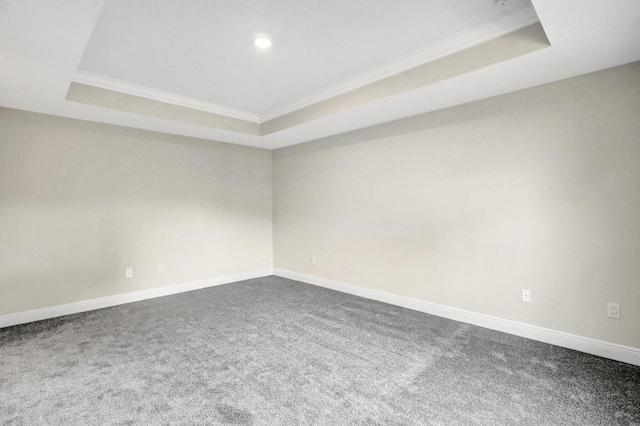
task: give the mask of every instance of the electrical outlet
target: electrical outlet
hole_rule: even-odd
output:
[[[620,305],[616,303],[607,303],[607,316],[610,318],[619,319],[620,317]]]
[[[132,278],[133,276],[133,269],[131,268],[126,268],[125,273],[125,278]]]
[[[165,269],[164,264],[159,264],[158,267],[158,272],[160,273],[164,273],[165,271]]]
[[[315,257],[311,257],[311,263],[312,265],[316,265],[316,259]]]
[[[531,302],[531,294],[530,290],[526,289],[523,289],[522,292],[522,301],[525,302]]]

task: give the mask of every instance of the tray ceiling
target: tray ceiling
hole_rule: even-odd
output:
[[[191,0],[176,1],[168,0],[107,0],[102,10],[79,64],[79,70],[263,116],[273,116],[274,112],[347,82],[371,73],[372,81],[387,67],[396,72],[462,48],[468,47],[536,22],[537,16],[529,0],[514,0],[507,6],[499,6],[492,0],[403,0],[392,2],[385,0],[354,0],[338,2],[287,0],[253,0],[231,1]],[[256,48],[250,40],[257,32],[271,35],[273,44],[267,51]]]
[[[291,0],[233,2],[218,0],[153,1],[95,0],[0,0],[0,48],[4,66],[0,74],[0,105],[10,107],[220,141],[271,148],[299,143],[634,61],[640,59],[639,36],[640,2],[629,0],[586,4],[582,1],[507,0],[505,5],[494,0],[425,0],[328,2]],[[269,33],[274,43],[268,50],[260,50],[250,43],[255,33]]]

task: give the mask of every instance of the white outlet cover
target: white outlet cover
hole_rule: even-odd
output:
[[[522,292],[522,301],[525,302],[530,303],[531,301],[531,294],[530,290],[523,289]]]
[[[607,316],[610,318],[619,319],[620,317],[620,305],[616,303],[607,303]]]

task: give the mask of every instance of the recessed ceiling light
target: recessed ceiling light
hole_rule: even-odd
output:
[[[257,46],[261,48],[266,48],[270,47],[272,43],[270,38],[268,35],[264,34],[257,34],[252,37],[252,39],[253,43]]]

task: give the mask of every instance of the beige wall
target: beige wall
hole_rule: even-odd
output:
[[[8,314],[112,295],[269,268],[272,264],[271,151],[256,149],[0,108],[0,316]],[[124,279],[126,267],[134,267],[134,279]],[[158,274],[159,263],[165,264],[166,273]]]
[[[192,281],[275,267],[467,310],[640,348],[640,122],[640,63],[634,64],[276,151],[272,154],[268,151],[0,108],[0,315]],[[622,320],[607,319],[604,312],[606,301],[622,303]],[[520,303],[520,289],[531,288],[533,303]],[[134,267],[134,279],[123,278],[126,267]],[[166,274],[157,274],[158,263],[166,264]]]
[[[629,346],[640,348],[640,109],[640,63],[637,63],[318,141],[274,151],[274,267]],[[605,306],[607,301],[621,303],[622,320],[606,319]],[[533,302],[529,304],[520,301],[520,289],[531,289]],[[316,256],[317,264],[311,265],[310,256]]]

